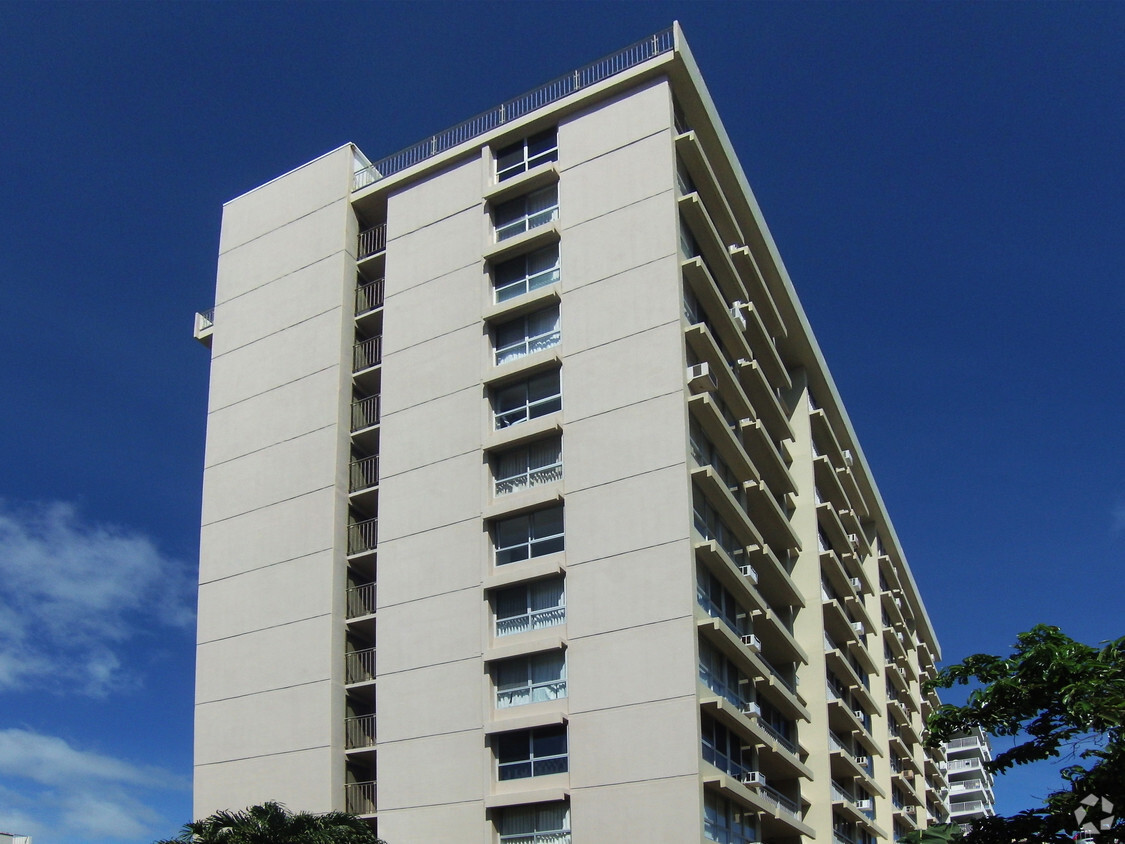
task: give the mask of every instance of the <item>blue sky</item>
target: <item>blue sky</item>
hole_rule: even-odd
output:
[[[1018,631],[1046,621],[1091,644],[1120,634],[1125,532],[1125,462],[1122,458],[1122,220],[1125,216],[1125,5],[1107,3],[266,3],[5,3],[0,4],[0,151],[7,166],[1,183],[0,482],[0,828],[55,842],[144,842],[173,833],[190,815],[194,587],[208,358],[190,336],[193,311],[212,304],[221,203],[348,140],[377,158],[680,19],[834,374],[950,660],[978,651],[1005,652]],[[999,782],[1000,811],[1018,811],[1047,790],[1047,777],[1033,772],[1007,775]]]

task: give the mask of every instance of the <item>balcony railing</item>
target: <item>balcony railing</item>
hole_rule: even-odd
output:
[[[518,833],[506,835],[501,835],[499,839],[502,844],[571,844],[571,834],[568,829],[564,830],[523,833]]]
[[[357,260],[361,260],[384,251],[386,247],[386,223],[382,223],[360,232],[359,231],[357,249]]]
[[[201,328],[208,328],[214,326],[214,321],[215,307],[197,311],[198,321]]]
[[[376,813],[376,781],[348,783],[345,786],[345,810],[351,814],[364,815]]]
[[[674,30],[668,28],[506,102],[488,111],[473,117],[381,160],[355,173],[352,190],[358,190],[494,129],[573,93],[631,68],[653,57],[674,49]]]
[[[373,518],[362,521],[352,523],[348,525],[348,555],[363,553],[377,548],[377,518]]]
[[[345,679],[346,683],[359,683],[375,679],[375,647],[354,651],[346,652]]]
[[[382,344],[382,339],[381,335],[355,343],[353,347],[353,372],[357,373],[381,364]]]
[[[385,288],[385,279],[381,278],[357,286],[355,292],[355,315],[359,316],[380,308],[384,304]]]
[[[355,749],[375,746],[376,740],[375,728],[376,724],[374,714],[349,717],[345,719],[345,731],[346,749]]]
[[[761,784],[758,788],[758,792],[760,796],[775,804],[783,811],[795,818],[800,819],[800,808],[798,803],[770,786]]]
[[[974,736],[955,738],[946,743],[946,749],[951,750],[970,748],[982,747],[984,746],[978,737]]]
[[[351,429],[353,433],[379,424],[380,418],[380,396],[371,396],[352,401],[351,424]]]
[[[368,583],[352,587],[347,590],[347,618],[351,619],[373,614],[376,610],[376,583]]]
[[[379,459],[378,454],[352,461],[349,467],[349,492],[353,493],[375,487],[379,482]]]

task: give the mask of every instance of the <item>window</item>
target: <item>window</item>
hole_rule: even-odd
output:
[[[563,507],[558,506],[498,521],[494,525],[496,565],[503,565],[560,551],[564,549],[563,532]]]
[[[497,824],[501,844],[569,844],[571,840],[570,833],[569,806],[566,802],[558,802],[503,808],[499,814]]]
[[[503,589],[495,593],[496,636],[506,636],[555,626],[566,623],[564,581],[560,576]]]
[[[495,328],[495,364],[500,365],[557,345],[560,339],[560,313],[558,304],[517,318],[501,324]]]
[[[559,650],[510,659],[495,663],[494,676],[496,691],[496,708],[504,708],[561,699],[567,697],[565,653]]]
[[[560,480],[562,475],[561,437],[553,437],[503,452],[495,458],[495,495],[502,495],[522,491],[531,487]]]
[[[701,715],[702,759],[729,775],[738,778],[751,770],[743,765],[742,740],[739,736],[724,725],[708,715]]]
[[[560,374],[557,369],[496,390],[493,402],[496,428],[500,429],[551,413],[561,409],[561,395]]]
[[[528,254],[520,256],[497,265],[493,271],[493,282],[496,302],[501,302],[556,282],[560,280],[559,249],[556,244]]]
[[[500,204],[494,209],[494,222],[497,242],[514,237],[539,226],[550,223],[558,217],[559,208],[557,184],[525,195]]]
[[[566,727],[560,725],[502,734],[498,736],[495,747],[498,764],[498,775],[500,781],[561,773],[568,771],[567,735]]]
[[[725,588],[717,577],[701,564],[697,566],[697,602],[711,617],[721,619],[730,630],[740,637],[751,633],[749,615],[741,606],[730,591]]]
[[[753,813],[742,809],[714,792],[704,791],[704,834],[706,839],[721,844],[754,844],[757,840],[755,832]]]
[[[699,644],[699,678],[709,688],[743,711],[752,703],[744,690],[754,689],[747,677],[723,654],[708,642],[701,640]]]
[[[542,163],[557,160],[557,130],[554,127],[526,138],[496,151],[496,161],[497,181],[503,181],[525,172]]]

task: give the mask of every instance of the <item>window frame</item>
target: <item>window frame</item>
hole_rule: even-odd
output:
[[[495,520],[492,527],[495,566],[502,566],[564,551],[565,524],[562,504]],[[515,525],[520,522],[526,522],[526,529],[520,534],[524,539],[501,546],[501,533],[507,525]],[[536,536],[537,520],[543,529],[551,529],[554,525],[554,515],[558,514],[558,532]],[[522,550],[527,552],[521,556],[515,555]]]
[[[494,756],[496,761],[498,782],[564,773],[569,771],[569,749],[567,729],[565,725],[554,725],[498,734],[494,746]],[[562,752],[549,752],[551,742],[557,741],[561,736]],[[526,739],[526,754],[515,745],[522,739]],[[516,754],[505,756],[505,745],[516,750]]]
[[[545,844],[570,844],[570,807],[568,802],[561,800],[561,806],[557,803],[545,803],[505,807],[501,809],[495,823],[500,844],[534,844],[538,842]],[[505,832],[505,826],[515,825],[504,822],[520,814],[531,815],[529,825],[533,828],[514,832]],[[555,821],[552,815],[559,815],[561,810],[561,827],[554,826]]]
[[[552,184],[500,203],[492,209],[495,242],[500,243],[552,222],[558,219],[560,206],[558,184]],[[542,199],[547,199],[547,203],[537,207]]]
[[[561,275],[560,251],[559,244],[555,243],[540,249],[525,253],[494,265],[492,269],[492,282],[495,303],[505,302],[530,292],[559,282]],[[542,269],[532,269],[534,262],[542,260],[549,253],[553,253],[553,259],[548,266],[545,262]],[[501,277],[522,264],[522,274],[501,282]]]
[[[496,709],[505,709],[559,700],[567,699],[567,667],[565,650],[557,649],[529,654],[494,662],[492,666],[493,685],[495,694],[494,705]],[[537,670],[558,671],[548,679],[537,679]],[[518,680],[502,679],[504,672],[517,676]]]
[[[496,324],[492,330],[493,340],[493,360],[495,366],[500,366],[538,352],[558,346],[561,339],[561,306],[556,302],[547,306]],[[517,340],[510,340],[501,345],[501,332],[522,325],[522,333]],[[532,321],[537,319],[554,326],[548,330],[540,330],[542,326],[534,325]],[[539,332],[532,335],[532,331]]]
[[[541,164],[558,160],[558,150],[557,127],[552,127],[525,137],[516,142],[507,145],[494,151],[494,168],[497,184],[526,172]],[[501,165],[505,156],[513,156],[511,163]],[[544,141],[549,141],[549,146],[536,146]]]
[[[518,381],[499,385],[493,389],[492,400],[494,429],[500,430],[562,410],[561,371],[557,367],[545,372],[536,373]],[[523,388],[523,401],[505,409],[498,408],[504,396],[514,397],[516,390]],[[534,397],[533,388],[545,384],[554,387],[555,391]]]
[[[494,633],[497,638],[558,626],[566,623],[566,609],[565,578],[560,576],[536,580],[497,590],[493,595]],[[523,612],[501,617],[501,599],[506,594],[514,597],[518,591],[522,591]],[[558,583],[557,602],[548,606],[536,607],[536,596],[541,595],[551,595],[548,587]],[[540,619],[544,619],[546,623],[540,623]],[[523,619],[526,623],[520,624]]]
[[[498,497],[522,492],[537,486],[561,481],[563,472],[563,459],[562,440],[560,435],[535,440],[494,453],[491,460],[493,469],[493,494]],[[502,467],[504,463],[522,457],[521,466],[516,470]],[[532,465],[532,460],[550,460],[551,462]],[[557,444],[557,448],[548,450],[552,444]],[[511,473],[502,475],[502,471]]]

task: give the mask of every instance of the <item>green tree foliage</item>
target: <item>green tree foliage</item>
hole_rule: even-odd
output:
[[[932,685],[938,688],[974,684],[965,706],[944,705],[929,716],[927,745],[936,746],[958,733],[979,727],[992,736],[1024,738],[998,754],[986,767],[997,774],[1019,765],[1058,757],[1074,762],[1061,770],[1063,781],[1042,807],[1013,816],[980,819],[962,840],[967,844],[1010,844],[1015,841],[1046,842],[1072,841],[1082,822],[1098,825],[1107,815],[1102,800],[1108,801],[1118,819],[1095,836],[1097,842],[1125,842],[1125,636],[1096,649],[1071,639],[1055,627],[1040,625],[1019,635],[1012,654],[1006,658],[979,653],[941,670]],[[923,839],[913,832],[908,841],[957,839]]]
[[[176,838],[158,841],[154,844],[384,844],[363,819],[343,812],[331,812],[320,814],[305,812],[292,812],[277,802],[267,802],[241,811],[219,811],[203,819],[185,824]]]

